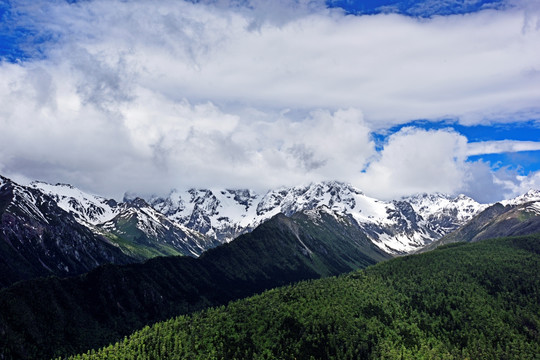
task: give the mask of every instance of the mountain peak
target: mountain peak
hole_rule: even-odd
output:
[[[134,198],[125,200],[125,204],[129,205],[133,207],[138,208],[150,207],[150,206],[147,201],[140,197],[136,197]]]
[[[517,197],[510,199],[502,201],[500,202],[504,205],[519,205],[528,202],[533,202],[540,201],[540,190],[536,189],[529,189],[525,194],[517,196]]]
[[[30,184],[31,188],[38,190],[51,198],[64,210],[72,214],[78,222],[84,225],[90,224],[95,225],[105,222],[113,218],[116,214],[118,205],[116,201],[87,193],[71,185],[58,183],[54,185],[40,181],[35,181]]]
[[[523,196],[523,197],[528,198],[540,199],[540,190],[534,189],[529,189]]]

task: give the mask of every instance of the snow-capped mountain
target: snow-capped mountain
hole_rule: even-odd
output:
[[[453,197],[442,194],[423,194],[392,201],[383,201],[368,196],[353,186],[338,181],[329,181],[300,186],[276,189],[263,194],[244,189],[192,189],[185,191],[174,190],[166,197],[153,197],[147,200],[126,198],[121,203],[85,193],[69,185],[53,185],[37,182],[31,186],[49,195],[65,210],[72,213],[78,221],[97,231],[127,239],[140,245],[158,242],[160,250],[152,255],[181,253],[197,256],[207,249],[236,238],[240,234],[248,232],[279,213],[289,216],[295,213],[323,209],[337,216],[349,216],[372,242],[385,251],[392,254],[402,254],[416,251],[462,226],[489,205],[479,203],[464,195]],[[514,205],[540,199],[540,191],[532,190],[522,196],[506,201],[504,205]]]
[[[115,200],[109,199],[86,193],[68,184],[59,184],[54,185],[39,181],[35,181],[30,184],[30,187],[34,188],[51,197],[61,208],[70,213],[83,225],[97,225],[103,223],[112,219],[120,212],[120,208]]]
[[[425,227],[430,229],[439,236],[442,236],[467,222],[475,215],[486,208],[489,204],[480,204],[471,198],[461,194],[455,198],[444,194],[437,193],[435,194],[422,194],[404,198],[403,200],[411,204],[415,212],[422,217],[422,222]]]
[[[222,242],[230,241],[239,234],[250,230],[278,213],[282,213],[288,216],[298,212],[324,208],[337,215],[352,217],[360,228],[364,230],[375,244],[385,251],[396,254],[410,252],[431,242],[462,225],[478,212],[487,207],[463,195],[453,198],[441,194],[416,196],[396,201],[383,201],[372,198],[350,185],[335,181],[330,181],[301,186],[273,190],[261,195],[249,190],[191,190],[184,192],[173,191],[167,198],[151,198],[150,204],[171,219],[201,232]]]
[[[90,194],[67,184],[58,184],[54,185],[43,182],[32,182],[30,186],[52,198],[66,212],[71,213],[78,222],[95,232],[110,238],[131,256],[141,259],[161,255],[185,255],[198,256],[204,251],[219,244],[214,238],[205,236],[197,231],[169,219],[148,205],[144,200],[139,198],[127,199],[120,203],[113,200]]]
[[[213,238],[206,236],[177,222],[171,220],[153,208],[144,200],[140,198],[136,198],[122,203],[116,208],[119,210],[117,215],[97,227],[106,233],[111,234],[128,242],[132,245],[136,244],[141,247],[152,256],[159,255],[183,255],[198,256],[207,249],[214,247],[221,244]]]
[[[530,202],[540,202],[540,190],[530,189],[532,190],[530,190],[524,194],[508,200],[501,201],[501,204],[505,205],[519,205],[524,204]]]
[[[256,208],[260,195],[248,190],[223,190],[191,189],[184,192],[174,190],[165,198],[152,198],[149,202],[153,208],[162,213],[172,220],[217,240],[222,243],[233,239],[240,234],[252,229],[261,222],[256,221]]]
[[[516,236],[534,234],[540,232],[540,191],[535,190],[531,190],[526,193],[515,198],[499,202],[488,207],[479,213],[464,225],[422,249],[422,251],[429,251],[441,245],[457,242],[474,242],[490,238],[501,237]]]

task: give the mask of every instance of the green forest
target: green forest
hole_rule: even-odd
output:
[[[231,242],[207,251],[200,258],[180,257],[158,257],[141,264],[119,265],[104,265],[77,277],[60,279],[56,277],[40,278],[21,282],[0,290],[0,360],[24,360],[47,359],[79,353],[92,348],[98,348],[117,341],[147,325],[214,306],[218,306],[259,293],[265,290],[305,280],[346,273],[372,265],[389,257],[368,240],[365,234],[347,218],[337,218],[323,213],[315,224],[307,215],[299,213],[289,218],[283,215],[276,216],[255,229]]]
[[[503,238],[472,243],[458,243],[444,246],[424,254],[401,257],[341,276],[306,281],[267,291],[259,295],[189,315],[184,315],[146,327],[121,341],[104,348],[73,356],[67,359],[534,359],[540,358],[540,235],[523,237]]]

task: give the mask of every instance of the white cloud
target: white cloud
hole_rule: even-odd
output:
[[[535,6],[419,20],[393,14],[356,17],[325,9],[323,1],[250,1],[250,7],[232,5],[226,1],[200,3],[166,0],[160,2],[99,0],[69,4],[63,1],[45,2],[18,1],[21,24],[53,34],[54,42],[42,44],[47,57],[16,64],[0,63],[0,172],[36,179],[69,182],[95,192],[118,197],[125,190],[141,192],[166,192],[170,187],[197,186],[216,186],[265,188],[333,178],[351,182],[364,188],[366,192],[387,197],[430,191],[454,192],[470,188],[475,176],[493,183],[495,175],[482,164],[466,164],[466,155],[535,147],[537,143],[495,142],[468,144],[464,137],[452,131],[429,131],[407,128],[391,136],[379,155],[369,133],[414,119],[454,117],[467,124],[513,119],[529,119],[540,114],[540,29]]]
[[[540,150],[540,142],[530,141],[500,140],[502,141],[495,141],[473,142],[468,144],[467,155],[470,156],[488,154],[496,154],[508,152],[533,151],[537,151]]]
[[[400,196],[426,192],[456,193],[463,188],[466,171],[465,162],[466,158],[465,153],[467,145],[467,138],[451,130],[445,130],[429,131],[421,129],[407,127],[390,136],[382,151],[379,158],[370,165],[357,181],[366,192],[386,199],[399,198]]]
[[[480,155],[489,154],[499,154],[508,152],[529,151],[535,151],[540,150],[540,142],[534,141],[501,140],[497,141],[489,141],[475,142],[469,143],[467,151],[468,156]]]
[[[540,171],[536,171],[526,176],[517,176],[517,181],[514,182],[514,186],[512,189],[511,195],[506,197],[508,198],[517,196],[522,194],[532,189],[540,189]]]
[[[88,101],[85,94],[78,91],[81,75],[77,70],[52,72],[41,69],[28,70],[11,64],[2,75],[7,80],[0,92],[0,107],[2,111],[2,131],[0,135],[0,172],[20,178],[22,174],[28,178],[72,183],[100,194],[119,197],[127,190],[143,193],[165,193],[172,188],[198,186],[248,187],[260,189],[326,179],[350,180],[350,174],[360,171],[375,153],[369,129],[364,122],[362,112],[353,109],[335,111],[317,110],[299,118],[285,111],[281,114],[256,111],[243,111],[241,115],[224,112],[211,102],[192,104],[185,99],[174,102],[162,95],[138,86],[130,90],[130,100],[115,105],[102,101]],[[44,101],[42,90],[46,85],[55,98]],[[28,73],[39,74],[33,81],[28,81]],[[14,102],[11,94],[16,92],[20,97]],[[33,105],[20,106],[21,102]]]
[[[530,144],[518,142],[502,142],[468,143],[464,136],[450,129],[434,130],[406,127],[389,137],[377,159],[372,162],[363,174],[356,178],[354,183],[358,184],[369,194],[386,199],[394,199],[404,196],[427,192],[427,193],[440,192],[450,194],[463,193],[481,202],[489,203],[516,196],[532,188],[539,188],[540,172],[534,172],[526,176],[519,175],[517,171],[504,167],[493,170],[492,164],[479,160],[473,162],[466,160],[471,154],[498,153],[504,151],[519,151],[524,148],[531,149]]]
[[[89,98],[96,101],[105,100],[95,92],[101,89],[103,96],[122,94],[116,101],[121,101],[132,82],[174,99],[187,98],[193,102],[210,100],[218,104],[242,103],[257,107],[336,108],[356,107],[362,109],[368,121],[402,122],[418,118],[465,117],[470,121],[483,121],[485,115],[509,114],[527,109],[538,112],[540,57],[540,29],[530,25],[534,21],[531,9],[500,11],[490,10],[472,14],[419,20],[394,14],[356,17],[321,9],[321,2],[299,2],[282,1],[278,3],[251,2],[252,8],[216,6],[177,1],[150,2],[141,0],[128,2],[95,0],[71,5],[59,2],[49,6],[39,18],[41,25],[60,33],[60,44],[48,54],[87,73]],[[286,16],[292,3],[297,10]]]

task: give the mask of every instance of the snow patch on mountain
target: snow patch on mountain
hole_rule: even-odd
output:
[[[540,216],[540,201],[535,202],[531,203],[524,208],[525,211],[529,211],[534,213],[538,216]]]
[[[54,185],[43,182],[36,181],[31,183],[30,187],[37,189],[49,196],[57,203],[59,207],[66,211],[74,216],[76,220],[84,225],[95,225],[103,223],[110,220],[116,216],[119,212],[118,204],[114,200],[106,199],[102,197],[86,193],[68,184],[58,184]]]
[[[425,194],[396,201],[383,201],[367,196],[360,190],[350,185],[336,181],[327,181],[308,185],[272,190],[261,196],[250,190],[212,190],[192,189],[185,192],[172,191],[167,198],[153,198],[149,201],[153,207],[171,219],[217,239],[221,242],[230,241],[241,233],[246,232],[279,213],[289,216],[297,212],[310,212],[311,210],[322,209],[339,217],[351,217],[376,245],[385,251],[398,254],[413,251],[437,239],[466,222],[488,205],[479,204],[472,199],[462,195],[455,198],[440,194],[430,195]]]
[[[529,202],[536,202],[540,201],[540,190],[530,189],[532,190],[530,190],[524,194],[516,197],[512,199],[501,201],[500,203],[506,206],[509,205],[514,206],[523,204]]]

